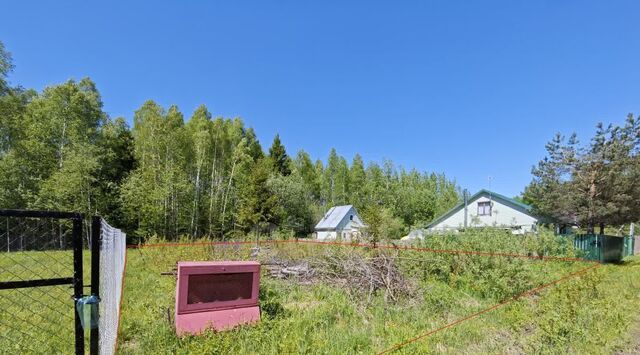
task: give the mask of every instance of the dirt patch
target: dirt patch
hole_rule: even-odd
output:
[[[630,341],[626,345],[623,350],[616,351],[615,354],[618,355],[623,355],[640,354],[640,319],[637,319],[630,329],[629,336]]]

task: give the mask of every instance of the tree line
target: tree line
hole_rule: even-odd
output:
[[[101,215],[133,236],[143,237],[153,235],[174,238],[184,235],[229,238],[238,234],[279,232],[300,236],[308,235],[326,210],[335,205],[353,204],[363,216],[372,236],[401,237],[410,227],[422,225],[455,205],[459,199],[459,187],[443,174],[425,173],[396,167],[391,161],[365,163],[358,154],[349,162],[332,149],[326,161],[314,160],[303,150],[290,157],[277,134],[268,150],[263,149],[253,129],[246,126],[240,118],[214,117],[203,104],[187,120],[176,106],[164,108],[152,101],[147,101],[134,113],[132,128],[123,117],[112,119],[103,110],[101,96],[94,82],[87,78],[48,87],[41,92],[10,85],[6,78],[13,68],[10,55],[0,41],[0,207],[5,208],[22,208],[75,211]]]
[[[568,226],[573,225],[581,227],[589,233],[594,233],[597,226],[600,234],[604,234],[606,226],[615,227],[639,221],[640,212],[640,119],[629,113],[623,125],[611,125],[598,124],[594,137],[586,144],[581,145],[575,133],[567,138],[558,133],[546,146],[547,156],[532,168],[533,180],[525,190],[523,197],[525,201],[533,205],[536,213],[544,217],[546,221]]]

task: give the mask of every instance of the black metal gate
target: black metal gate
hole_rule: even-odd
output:
[[[89,254],[83,255],[83,235],[90,235],[85,232],[84,215],[76,213],[37,211],[0,210],[0,349],[9,353],[70,353],[83,354],[85,349],[85,338],[79,314],[75,309],[76,301],[82,297],[84,284],[83,260],[89,260]]]

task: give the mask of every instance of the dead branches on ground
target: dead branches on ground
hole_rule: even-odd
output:
[[[342,251],[328,250],[318,255],[307,257],[302,260],[289,259],[282,255],[272,255],[268,262],[263,263],[268,271],[270,276],[279,279],[293,279],[305,285],[317,281],[322,281],[338,286],[347,290],[352,298],[360,300],[364,294],[367,303],[371,302],[374,295],[380,292],[384,292],[384,302],[397,302],[403,297],[416,297],[417,287],[402,272],[396,262],[396,255],[387,251],[376,251],[369,254],[356,251]]]

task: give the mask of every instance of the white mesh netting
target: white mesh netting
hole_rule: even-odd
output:
[[[101,240],[100,261],[100,281],[99,292],[100,296],[99,343],[100,354],[115,354],[120,310],[120,303],[122,291],[125,263],[126,241],[126,235],[120,230],[109,225],[106,221],[102,220],[100,240]]]

